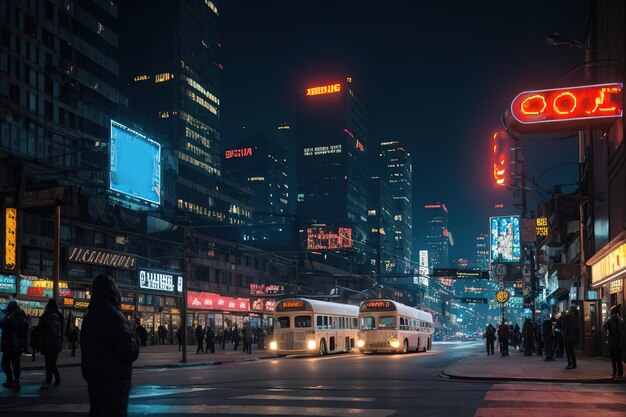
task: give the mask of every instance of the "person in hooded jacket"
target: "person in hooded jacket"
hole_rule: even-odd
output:
[[[606,344],[610,352],[612,367],[612,379],[621,379],[624,375],[622,360],[622,342],[624,338],[624,326],[620,316],[621,305],[613,305],[610,310],[611,315],[603,326],[607,336]]]
[[[49,389],[60,384],[61,380],[60,374],[57,365],[58,354],[62,351],[63,337],[63,317],[54,299],[50,299],[47,304],[44,313],[40,318],[36,329],[41,336],[41,342],[40,349],[45,359],[46,380],[40,389]],[[52,380],[54,374],[54,384]]]
[[[92,284],[91,298],[87,312],[84,317],[80,336],[81,358],[81,366],[82,374],[88,385],[90,408],[89,416],[126,417],[132,376],[132,364],[137,358],[139,354],[139,344],[129,322],[120,310],[121,296],[115,281],[108,275],[102,274],[95,278]]]
[[[2,335],[0,343],[0,350],[3,351],[1,365],[6,377],[6,382],[2,383],[2,387],[19,389],[21,385],[20,377],[21,375],[21,367],[20,360],[22,352],[26,349],[29,329],[27,318],[23,310],[19,308],[15,299],[8,302],[4,317],[0,322],[0,327],[2,330]]]

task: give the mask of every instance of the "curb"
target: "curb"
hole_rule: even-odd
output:
[[[617,384],[625,384],[626,380],[616,381],[608,378],[604,379],[578,379],[574,380],[570,379],[548,378],[518,377],[501,377],[477,376],[455,375],[446,373],[445,370],[441,373],[446,377],[452,379],[482,381],[505,381],[528,382],[566,383],[577,383],[600,384],[612,383]]]

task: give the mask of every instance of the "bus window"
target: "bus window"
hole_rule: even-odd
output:
[[[352,321],[352,328],[354,329],[358,329],[358,320],[357,318],[353,318]]]
[[[323,328],[326,329],[328,328],[329,323],[328,316],[323,316]]]
[[[378,328],[387,328],[391,329],[395,328],[395,323],[394,316],[380,316],[379,319],[378,324]]]
[[[296,328],[307,328],[311,327],[311,317],[309,316],[296,316],[294,320],[294,324]]]
[[[317,328],[320,329],[323,327],[323,317],[321,316],[317,316]]]
[[[290,318],[287,316],[281,316],[276,319],[277,326],[281,329],[290,327]]]
[[[363,316],[365,317],[361,317],[361,330],[368,330],[375,329],[375,324],[374,317],[370,316]]]

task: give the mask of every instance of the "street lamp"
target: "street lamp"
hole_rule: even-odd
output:
[[[565,45],[578,48],[584,49],[585,47],[584,43],[579,41],[571,40],[564,37],[560,34],[555,32],[548,35],[545,40],[548,45],[553,46]]]

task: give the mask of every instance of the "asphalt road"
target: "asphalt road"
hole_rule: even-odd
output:
[[[487,381],[474,382],[447,379],[439,375],[445,366],[479,352],[483,344],[462,343],[458,344],[436,344],[432,352],[401,355],[382,354],[366,355],[356,353],[319,357],[294,356],[216,366],[167,369],[135,369],[129,411],[130,416],[158,415],[163,416],[206,415],[229,416],[275,415],[292,416],[443,416],[464,416],[487,415],[494,403],[484,400],[495,386]],[[24,386],[19,393],[6,390],[0,392],[0,415],[15,416],[61,416],[68,417],[86,415],[88,411],[86,388],[80,376],[80,368],[61,368],[63,384],[51,391],[39,391],[39,384],[43,378],[43,371],[25,373],[23,377]],[[613,410],[609,407],[607,416],[622,416],[619,408]],[[546,403],[552,417],[559,415],[552,405]],[[506,391],[498,391],[495,397],[502,396]]]

